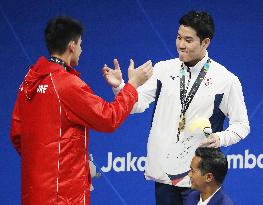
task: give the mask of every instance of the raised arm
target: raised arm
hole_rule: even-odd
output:
[[[132,61],[129,68],[131,72],[129,75],[129,81],[122,90],[115,98],[113,102],[107,102],[100,97],[94,94],[88,86],[78,78],[72,75],[68,75],[66,80],[62,75],[61,79],[56,79],[57,83],[58,82],[63,79],[67,82],[66,85],[62,86],[58,89],[61,100],[67,111],[67,116],[69,120],[78,124],[90,127],[98,131],[110,132],[113,131],[120,126],[121,123],[125,120],[138,98],[136,88],[144,83],[152,74],[152,65],[150,61],[148,61],[138,69],[134,69],[134,65]]]

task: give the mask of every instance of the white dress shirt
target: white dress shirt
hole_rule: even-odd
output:
[[[197,205],[207,205],[211,199],[214,195],[216,192],[217,194],[217,191],[222,187],[219,187],[211,196],[204,201],[202,199],[200,194],[200,199]]]

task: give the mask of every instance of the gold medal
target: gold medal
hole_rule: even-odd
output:
[[[184,115],[182,115],[179,122],[179,131],[180,131],[184,130],[185,126],[185,119]]]

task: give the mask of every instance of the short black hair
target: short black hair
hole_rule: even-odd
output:
[[[207,173],[212,173],[215,179],[215,181],[221,184],[222,184],[227,173],[228,169],[228,164],[227,159],[223,152],[218,148],[210,148],[204,147],[200,147],[196,149],[195,154],[196,156],[201,158],[201,160],[199,164],[199,168],[201,172],[202,176],[203,175]]]
[[[196,31],[198,37],[200,38],[201,42],[206,38],[212,39],[214,35],[215,29],[213,18],[207,12],[201,11],[191,11],[189,12],[183,16],[181,18],[179,21],[179,25],[181,25],[188,26],[192,28]]]
[[[83,32],[83,27],[80,22],[70,17],[63,16],[59,16],[54,18],[50,20],[49,21],[45,29],[45,40],[47,48],[49,52],[49,54],[53,54],[55,53],[62,54],[66,51],[68,43],[72,41],[78,42],[77,41],[82,34]]]

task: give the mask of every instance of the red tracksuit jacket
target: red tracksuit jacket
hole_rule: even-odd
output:
[[[90,128],[98,131],[109,132],[114,131],[124,120],[127,117],[138,98],[136,89],[128,83],[110,104],[93,93],[89,86],[80,79],[77,72],[73,68],[67,71],[60,65],[49,61],[46,58],[42,57],[31,67],[20,88],[17,100],[13,111],[11,133],[11,140],[15,148],[21,157],[22,197],[22,205],[45,205],[54,204],[63,205],[67,204],[74,205],[90,204],[90,188],[91,180],[88,159],[88,131]]]

